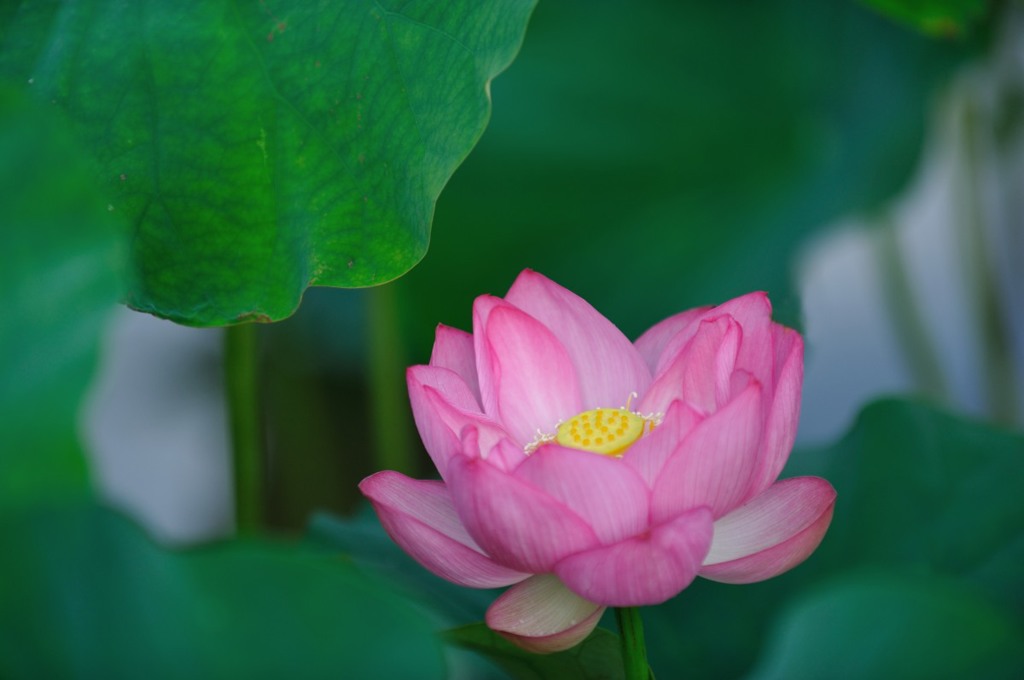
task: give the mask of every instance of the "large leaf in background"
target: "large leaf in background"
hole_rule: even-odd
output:
[[[87,493],[87,471],[79,450],[75,425],[79,402],[94,369],[98,334],[121,292],[119,272],[120,234],[105,206],[98,201],[83,164],[64,127],[45,110],[11,91],[0,88],[0,252],[3,259],[0,271],[0,407],[0,506]]]
[[[1020,490],[1024,488],[1024,434],[971,422],[911,401],[889,400],[870,405],[862,413],[852,431],[832,449],[813,453],[801,452],[791,467],[793,473],[804,471],[819,474],[833,481],[839,493],[832,528],[814,560],[814,569],[833,570],[853,565],[868,566],[898,564],[929,572],[967,578],[990,593],[992,597],[1013,606],[1024,619],[1024,577],[1019,566],[1024,563],[1024,503],[1020,503]]]
[[[395,591],[417,599],[453,628],[442,635],[450,645],[478,654],[492,662],[513,678],[525,680],[564,680],[590,678],[621,678],[623,673],[619,637],[605,629],[596,629],[581,645],[562,653],[539,656],[527,652],[509,642],[480,623],[464,624],[483,619],[486,608],[500,595],[500,590],[482,590],[460,587],[436,576],[422,567],[406,554],[386,535],[372,510],[365,506],[365,511],[356,517],[343,519],[324,514],[316,515],[310,523],[306,537],[314,544],[335,552],[342,552],[361,568],[388,580]],[[474,677],[491,677],[496,670],[478,663]],[[471,657],[463,663],[472,664]]]
[[[265,677],[440,678],[446,676],[440,642],[427,615],[341,560],[299,546],[259,541],[241,541],[177,554],[152,545],[138,529],[107,510],[86,506],[8,514],[1,519],[3,577],[0,584],[0,677],[125,677],[188,678]]]
[[[82,144],[92,153],[109,205],[132,227],[128,303],[137,308],[193,325],[216,325],[248,320],[277,320],[292,313],[307,285],[368,286],[392,280],[409,270],[426,252],[435,199],[480,136],[490,113],[489,81],[513,60],[534,1],[472,2],[331,2],[198,0],[168,3],[90,1],[74,3],[42,2],[6,3],[0,14],[0,74],[68,115]]]
[[[341,518],[322,513],[311,518],[306,537],[311,544],[333,552],[345,554],[358,567],[387,579],[396,591],[416,598],[438,615],[449,627],[482,619],[488,606],[501,592],[496,590],[475,589],[458,586],[435,575],[422,567],[398,547],[384,532],[374,512],[364,503],[363,512],[353,518]]]
[[[1024,634],[1020,624],[961,584],[921,574],[910,577],[875,573],[850,576],[811,590],[790,604],[768,642],[765,656],[750,680],[841,678],[1004,678],[1019,678],[1024,666]]]

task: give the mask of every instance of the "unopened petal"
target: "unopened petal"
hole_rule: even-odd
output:
[[[583,598],[605,605],[623,607],[659,604],[673,597],[689,585],[698,573],[712,539],[712,516],[709,508],[696,508],[651,529],[644,534],[569,556],[555,565],[555,573],[572,590]]]
[[[727,400],[730,394],[731,381],[743,335],[740,325],[728,316],[722,316],[700,322],[696,332],[687,344],[679,350],[674,358],[656,375],[651,387],[641,400],[639,406],[641,412],[664,413],[670,403],[678,399],[682,399],[703,414],[712,413]]]
[[[690,508],[704,506],[711,508],[716,518],[723,516],[745,500],[751,477],[756,467],[763,420],[760,386],[755,382],[733,400],[695,426],[663,468],[654,488],[652,507],[653,522],[662,522]]]
[[[585,520],[603,543],[610,543],[643,531],[647,528],[650,491],[638,474],[621,460],[584,451],[549,444],[541,447],[524,461],[514,472],[517,477],[531,483],[563,503]]]
[[[580,598],[564,586],[553,574],[541,574],[534,576],[511,588],[495,601],[487,611],[486,620],[488,626],[516,644],[532,652],[543,654],[566,650],[574,646],[587,637],[600,620],[604,607]]]
[[[491,588],[517,583],[529,575],[502,567],[486,556],[469,535],[456,514],[452,501],[443,482],[413,480],[394,471],[383,471],[364,479],[359,486],[362,493],[370,499],[386,531],[396,543],[428,570],[441,577],[460,585],[477,588]]]
[[[489,354],[496,400],[496,418],[520,445],[526,445],[536,437],[539,430],[549,431],[560,421],[579,413],[581,403],[577,374],[565,349],[555,336],[541,323],[526,313],[512,307],[497,307],[490,312],[484,332],[486,341],[485,353]]]
[[[637,350],[647,365],[653,375],[659,364],[660,359],[668,343],[680,333],[702,318],[711,307],[699,307],[679,313],[667,318],[653,326],[641,335],[634,344]]]
[[[696,333],[701,321],[726,316],[730,317],[742,327],[744,339],[737,358],[737,367],[752,373],[764,386],[769,387],[772,380],[772,353],[770,333],[771,321],[771,304],[766,294],[762,292],[755,292],[738,297],[716,306],[709,308],[674,336],[665,344],[656,367],[655,374],[660,373],[682,348],[686,346]]]
[[[577,371],[584,408],[623,406],[632,392],[644,393],[651,379],[650,371],[634,346],[617,327],[576,294],[553,282],[537,272],[525,270],[518,277],[506,296],[506,300],[528,313],[548,327],[566,349]]]
[[[798,477],[777,482],[751,501],[715,522],[713,543],[700,574],[706,578],[727,583],[750,583],[770,578],[786,571],[803,561],[817,548],[831,521],[836,496],[836,492],[828,482],[816,477]]]
[[[472,335],[462,330],[439,324],[436,329],[434,343],[429,365],[442,367],[452,370],[462,378],[478,402],[478,410],[483,408],[479,403],[480,395],[473,339]]]
[[[449,467],[449,487],[457,512],[469,533],[494,561],[520,571],[538,573],[549,571],[557,561],[566,555],[596,546],[600,542],[588,524],[567,506],[536,487],[481,460],[460,456],[451,459]]]
[[[724,313],[732,317],[743,328],[743,340],[736,362],[737,368],[750,372],[763,386],[769,395],[773,389],[773,354],[771,334],[772,323],[771,319],[772,307],[767,294],[763,292],[754,292],[733,299],[715,308],[714,313]]]

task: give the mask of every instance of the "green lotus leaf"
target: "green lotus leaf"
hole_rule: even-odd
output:
[[[217,678],[256,677],[445,678],[445,663],[434,623],[423,611],[390,590],[390,586],[358,572],[351,564],[300,544],[263,540],[238,540],[187,551],[171,551],[153,544],[139,529],[111,511],[87,503],[40,508],[0,516],[0,535],[5,545],[4,574],[0,586],[0,677],[90,677]],[[402,641],[397,654],[395,640]]]
[[[0,508],[24,503],[88,495],[88,477],[75,426],[79,405],[94,370],[99,334],[121,292],[120,263],[122,244],[116,220],[99,200],[88,175],[88,167],[59,118],[11,90],[0,88],[0,213],[0,307],[4,315],[0,327]]]
[[[191,325],[222,325],[248,320],[273,321],[291,315],[307,285],[358,287],[384,283],[406,273],[426,252],[435,201],[447,181],[481,135],[490,113],[489,82],[513,60],[534,4],[532,0],[413,2],[263,0],[249,3],[215,0],[162,3],[92,0],[76,3],[36,2],[9,3],[0,13],[0,75],[67,115],[80,143],[90,152],[110,210],[122,215],[131,241],[127,302],[135,308]]]

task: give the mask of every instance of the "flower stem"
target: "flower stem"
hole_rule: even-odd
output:
[[[652,675],[647,661],[642,622],[638,608],[634,607],[615,608],[617,622],[620,633],[622,656],[626,680],[648,680]]]
[[[225,382],[233,459],[236,533],[249,534],[260,528],[263,520],[263,450],[257,386],[257,330],[255,324],[247,323],[225,328]]]
[[[394,470],[408,474],[416,473],[416,464],[410,444],[408,399],[405,384],[405,359],[400,336],[397,290],[393,284],[385,284],[367,290],[368,317],[367,322],[369,357],[370,404],[374,442],[373,464],[375,470]]]

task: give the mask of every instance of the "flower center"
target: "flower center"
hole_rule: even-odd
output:
[[[653,422],[625,408],[611,409],[603,409],[599,408],[583,412],[560,424],[554,439],[560,445],[610,456],[619,456],[645,433],[649,422],[653,428]]]

